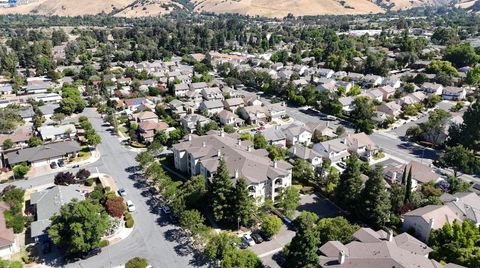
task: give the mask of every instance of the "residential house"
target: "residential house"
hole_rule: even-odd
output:
[[[466,92],[465,88],[458,87],[454,87],[450,86],[451,87],[445,87],[443,90],[442,95],[442,99],[445,100],[464,100],[466,97]]]
[[[353,83],[346,81],[336,81],[335,87],[337,91],[340,89],[337,89],[341,87],[345,89],[344,94],[349,93],[353,86]]]
[[[34,110],[33,112],[33,107],[29,105],[30,106],[25,106],[18,109],[17,112],[19,114],[23,121],[28,122],[32,122],[35,115]]]
[[[151,121],[158,122],[159,118],[158,117],[154,112],[150,111],[143,111],[132,115],[133,120],[138,123],[149,121]]]
[[[443,204],[449,206],[461,220],[468,219],[474,223],[478,226],[480,226],[480,198],[478,194],[473,192],[461,192],[453,194],[445,193],[439,198],[442,200]]]
[[[401,183],[402,178],[404,170],[411,171],[412,175],[412,190],[416,190],[419,185],[431,182],[435,183],[440,180],[440,176],[435,173],[430,167],[421,163],[411,160],[407,165],[403,164],[397,164],[389,165],[384,168],[385,179],[391,184],[396,183]]]
[[[180,97],[184,97],[186,94],[190,89],[189,85],[185,83],[182,83],[174,85],[174,92],[175,96]]]
[[[430,95],[442,95],[443,91],[443,85],[435,83],[425,82],[421,87],[422,90],[425,94]]]
[[[336,90],[337,86],[337,81],[330,79],[322,78],[318,80],[319,85],[317,86],[318,90],[322,92],[325,91],[331,92]]]
[[[63,186],[57,185],[38,192],[31,193],[30,203],[33,207],[33,211],[35,211],[35,220],[31,224],[31,237],[39,242],[46,241],[48,238],[47,230],[51,223],[51,217],[60,212],[62,206],[74,200],[81,201],[85,199],[85,193],[78,184],[74,184],[67,186]]]
[[[33,96],[33,99],[38,102],[41,101],[44,103],[59,103],[62,99],[62,97],[57,93],[49,93],[45,94],[37,95]]]
[[[245,106],[245,103],[243,99],[241,98],[231,98],[229,99],[225,99],[223,102],[225,109],[227,109],[235,113],[236,111]]]
[[[202,95],[205,100],[222,100],[224,99],[223,92],[217,87],[209,87],[207,88],[203,88],[201,92]]]
[[[224,109],[224,105],[222,101],[220,100],[207,100],[209,101],[204,101],[200,104],[199,109],[202,113],[206,113],[209,116],[211,116],[220,112]]]
[[[350,96],[346,96],[348,97],[340,97],[338,100],[340,103],[342,107],[342,110],[346,112],[351,112],[354,108],[354,97]]]
[[[333,76],[334,79],[340,80],[348,76],[347,72],[343,71],[338,71],[334,73]]]
[[[240,108],[240,116],[249,124],[257,124],[261,122],[265,122],[264,123],[268,122],[268,118],[270,114],[268,110],[265,106],[248,106]]]
[[[15,148],[17,146],[24,147],[28,146],[28,142],[29,140],[33,135],[32,127],[33,126],[30,125],[26,126],[16,127],[13,133],[7,134],[0,134],[0,146],[4,147],[3,146],[3,144],[5,140],[10,139],[13,143]]]
[[[190,86],[190,90],[192,90],[198,93],[201,93],[203,89],[207,88],[208,87],[207,83],[203,82],[198,82],[194,83],[191,83]]]
[[[292,81],[292,82],[295,87],[301,89],[308,85],[309,83],[306,79],[302,78],[299,79],[295,80]]]
[[[227,125],[231,125],[237,127],[241,126],[244,124],[244,120],[234,113],[228,110],[222,110],[218,115],[220,122],[220,124],[224,126]]]
[[[426,244],[418,240],[407,233],[403,233],[395,236],[392,231],[387,231],[381,230],[376,232],[369,228],[360,228],[354,235],[354,241],[345,245],[339,241],[329,241],[320,247],[319,267],[326,268],[361,268],[384,267],[409,268],[415,267],[430,268],[461,268],[461,266],[447,264],[445,267],[436,261],[427,257],[432,250]]]
[[[9,95],[14,93],[14,92],[13,88],[11,84],[0,84],[0,95]]]
[[[49,89],[54,87],[52,83],[48,82],[40,81],[36,81],[32,82],[29,82],[24,88],[25,92],[28,94],[34,94],[47,93]]]
[[[385,87],[386,86],[390,87],[394,89],[397,89],[401,87],[401,80],[399,78],[395,77],[388,77],[384,79],[382,83]]]
[[[327,121],[326,123],[320,122],[321,123],[315,122],[309,122],[304,125],[309,129],[312,134],[312,138],[315,137],[322,137],[333,138],[337,137],[335,130],[330,127],[330,123]]]
[[[162,131],[167,131],[168,127],[169,127],[167,123],[159,121],[151,120],[147,120],[145,121],[141,121],[138,125],[138,131],[139,135],[144,141],[148,142],[152,142],[156,133]]]
[[[413,105],[419,103],[420,103],[425,99],[427,98],[426,95],[419,91],[417,92],[411,93],[403,97],[396,100],[395,102],[400,105],[402,106]]]
[[[7,227],[5,215],[5,212],[10,210],[10,206],[5,202],[1,201],[3,202],[0,202],[0,258],[7,258],[9,257],[17,251],[17,245],[16,245],[14,233],[12,228]]]
[[[291,70],[282,70],[278,72],[278,77],[283,80],[289,80],[291,76],[292,76],[294,72]]]
[[[180,119],[180,123],[184,129],[185,128],[188,132],[192,133],[194,132],[197,125],[198,124],[203,127],[203,126],[211,121],[210,119],[202,115],[196,114],[188,114],[186,115]]]
[[[210,182],[215,179],[215,175],[221,158],[225,161],[230,176],[234,184],[238,178],[245,178],[247,182],[249,195],[260,204],[267,200],[278,201],[282,193],[285,188],[291,186],[292,172],[292,165],[284,161],[271,161],[268,157],[268,153],[265,149],[254,150],[252,142],[240,140],[238,134],[227,134],[222,131],[212,131],[209,135],[202,136],[190,135],[184,140],[179,143],[172,146],[175,168],[180,171],[188,174],[192,176],[198,175],[202,175]]]
[[[331,160],[332,162],[336,162],[344,160],[345,158],[349,156],[351,152],[357,153],[360,157],[365,158],[369,160],[379,151],[379,147],[364,133],[358,133],[354,134],[349,134],[345,137],[338,138],[315,144],[312,149],[319,153],[323,158]]]
[[[39,108],[39,109],[42,113],[46,120],[50,120],[53,115],[58,108],[59,110],[59,105],[57,104],[48,104],[37,107]]]
[[[289,153],[292,158],[299,158],[304,160],[310,163],[314,167],[319,165],[323,163],[322,157],[320,154],[313,150],[300,144],[296,144],[298,145],[294,145],[289,149]]]
[[[308,128],[303,125],[294,123],[283,129],[283,133],[284,132],[286,137],[287,145],[295,145],[299,143],[303,144],[308,145],[311,143],[312,133]]]
[[[279,102],[277,103],[273,103],[266,106],[269,111],[269,114],[272,119],[278,119],[283,118],[286,114],[286,106],[285,102]]]
[[[394,97],[396,90],[394,87],[388,85],[378,88],[383,94],[383,100],[387,100]]]
[[[379,111],[393,117],[396,117],[400,115],[402,111],[402,107],[393,101],[389,101],[391,102],[383,103],[381,105],[377,106],[377,111]]]
[[[358,84],[363,81],[363,80],[365,76],[362,74],[358,73],[350,72],[347,77],[349,78],[349,81],[351,81],[357,84]]]
[[[372,101],[381,102],[383,101],[383,92],[378,89],[371,89],[373,90],[369,90],[364,93],[361,94],[361,96],[365,96],[370,98]]]
[[[319,77],[331,78],[334,74],[336,72],[332,71],[334,70],[328,69],[319,68],[317,71],[317,73],[321,76]]]
[[[35,147],[27,148],[7,153],[4,155],[7,163],[12,167],[20,163],[25,162],[35,167],[46,165],[61,159],[63,159],[74,156],[81,151],[81,147],[77,142],[73,141],[62,141],[64,142],[52,143]]]
[[[446,223],[452,224],[455,220],[459,222],[462,221],[450,207],[446,205],[427,205],[427,206],[416,209],[407,213],[403,215],[404,220],[402,226],[403,230],[412,232],[416,237],[422,241],[427,242],[431,232],[438,229],[442,228]]]
[[[77,133],[77,130],[74,124],[67,124],[66,125],[50,126],[52,125],[43,126],[39,127],[38,130],[39,134],[44,142],[51,142],[62,141],[67,139],[71,139],[75,137]]]
[[[126,105],[128,110],[133,112],[139,110],[145,110],[146,108],[150,108],[154,105],[148,99],[144,98],[134,98],[130,99],[126,99],[122,100],[125,105]]]
[[[247,95],[243,97],[244,103],[248,106],[260,106],[264,104],[259,100],[257,95],[253,94],[249,95]]]
[[[273,145],[284,148],[286,147],[286,136],[282,130],[277,124],[276,126],[272,128],[268,128],[263,131],[262,134],[269,145]]]
[[[369,84],[375,87],[376,86],[381,85],[383,80],[383,77],[376,75],[369,74],[365,76],[363,80],[365,84]]]

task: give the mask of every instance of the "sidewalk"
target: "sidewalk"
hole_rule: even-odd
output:
[[[128,237],[133,231],[135,227],[135,225],[131,228],[126,228],[124,224],[124,222],[123,221],[120,230],[114,234],[110,236],[105,238],[105,240],[109,241],[109,246],[115,244]]]

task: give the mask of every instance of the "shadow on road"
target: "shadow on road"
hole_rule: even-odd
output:
[[[435,150],[417,145],[410,142],[404,142],[397,145],[400,149],[409,150],[411,155],[412,154],[418,157],[434,160],[437,158]]]

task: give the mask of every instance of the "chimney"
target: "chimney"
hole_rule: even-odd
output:
[[[218,149],[217,154],[218,157],[221,157],[222,155],[221,151],[222,150]]]
[[[295,155],[297,151],[297,149],[295,145],[293,148],[293,154]]]
[[[241,140],[240,138],[237,142],[238,146],[241,146]]]
[[[202,143],[202,147],[206,147],[206,142],[204,140]]]
[[[248,152],[252,152],[252,147],[250,146],[248,146],[247,149]]]
[[[235,179],[238,179],[239,175],[239,173],[238,169],[235,169],[235,174],[234,175]]]
[[[346,255],[345,254],[345,253],[342,249],[339,253],[338,258],[338,263],[340,264],[344,264]]]
[[[328,126],[329,128],[330,123],[328,120],[326,123],[327,128]]]
[[[273,162],[273,167],[276,168],[277,168],[278,164],[278,162],[279,161],[275,160]]]
[[[279,129],[279,125],[277,125],[279,124],[275,125],[275,130],[278,130]]]
[[[223,137],[225,136],[223,128],[220,130],[220,136]]]
[[[392,242],[393,240],[393,231],[391,230],[389,230],[387,236],[387,241]]]
[[[457,197],[455,197],[455,202],[459,202],[459,198]]]
[[[347,138],[344,138],[344,139],[343,143],[346,144],[347,144]]]
[[[191,141],[192,139],[192,135],[190,133],[188,136],[188,141]]]
[[[434,226],[434,218],[431,218],[429,224],[430,222],[430,228],[433,228]]]

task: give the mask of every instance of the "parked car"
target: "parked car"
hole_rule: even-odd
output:
[[[253,246],[255,245],[255,241],[252,238],[250,234],[245,234],[242,238],[242,240],[248,244],[249,246]]]
[[[127,191],[124,189],[122,188],[118,190],[119,195],[122,196],[126,196],[127,195]]]
[[[162,211],[166,214],[170,214],[171,213],[171,209],[167,206],[163,206],[162,209]]]
[[[101,248],[96,248],[94,249],[93,249],[87,253],[81,256],[82,259],[86,259],[99,254],[102,251]]]
[[[264,231],[263,230],[259,232],[259,234],[263,239],[265,241],[271,241],[273,238],[274,237],[269,235]]]
[[[79,166],[80,165],[76,164],[71,167],[73,168],[79,168]]]
[[[340,167],[345,169],[346,167],[346,163],[342,162],[338,162],[337,165]]]
[[[261,236],[257,233],[252,233],[251,236],[253,240],[254,240],[256,244],[259,244],[263,242],[263,240]]]
[[[245,241],[241,241],[240,245],[239,243],[239,248],[241,249],[245,249],[249,247],[249,244]]]
[[[58,166],[60,167],[64,167],[65,165],[64,161],[65,160],[62,159],[58,160]]]
[[[56,169],[58,167],[56,162],[52,162],[51,161],[50,166],[52,169]]]
[[[136,210],[136,208],[132,201],[131,200],[127,200],[126,202],[127,208],[129,212],[132,212]]]
[[[51,241],[48,241],[44,242],[42,246],[42,250],[43,254],[49,254],[51,251],[52,247],[52,243]]]

